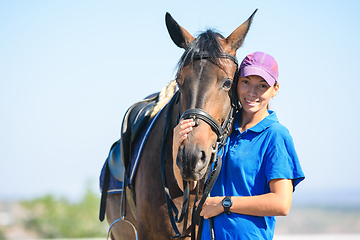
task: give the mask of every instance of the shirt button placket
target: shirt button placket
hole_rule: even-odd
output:
[[[240,139],[241,139],[241,135],[238,135],[237,138],[237,140],[235,144],[234,143],[234,148],[237,147],[238,144]]]

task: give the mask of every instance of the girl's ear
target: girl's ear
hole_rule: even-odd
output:
[[[272,98],[276,96],[278,92],[279,88],[279,84],[277,81],[276,84],[274,86],[273,95],[272,93]]]

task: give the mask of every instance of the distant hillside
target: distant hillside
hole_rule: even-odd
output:
[[[349,189],[351,190],[343,189],[337,189],[325,190],[321,189],[311,190],[304,190],[300,188],[293,194],[293,205],[302,205],[300,206],[306,205],[311,206],[315,205],[320,206],[336,206],[340,207],[345,206],[349,207],[351,206],[356,208],[360,208],[360,189]]]
[[[360,207],[353,207],[345,206],[341,207],[337,206],[333,207],[329,206],[325,207],[313,206],[299,207],[301,206],[293,206],[288,216],[284,217],[277,217],[276,233],[281,234],[349,234],[360,233]]]
[[[88,191],[80,202],[70,202],[64,198],[47,195],[33,200],[29,200],[18,202],[8,202],[0,201],[0,239],[35,239],[40,238],[44,239],[57,238],[83,238],[106,237],[108,226],[106,222],[101,223],[98,218],[99,208],[99,199],[98,195]]]
[[[360,234],[360,207],[338,206],[334,207],[304,206],[299,206],[295,204],[292,208],[288,216],[284,217],[277,217],[276,234]],[[25,225],[28,211],[18,202],[5,202],[0,200],[0,239],[34,239],[41,236],[38,232],[28,229]],[[85,218],[90,221],[87,225],[91,222],[102,229],[95,237],[106,236],[107,223],[100,223],[98,219],[98,200],[95,200],[95,204],[91,207],[85,209],[91,209],[92,215]],[[63,216],[64,210],[56,215],[51,221],[57,222],[59,227],[61,218],[69,220],[70,218],[74,219],[75,215],[68,218]],[[79,217],[83,219],[85,214],[81,213]],[[43,228],[47,224],[43,222]],[[43,219],[44,217],[39,216]]]

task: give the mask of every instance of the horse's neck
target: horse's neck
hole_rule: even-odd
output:
[[[181,195],[182,197],[182,192],[179,192],[180,189],[174,176],[173,167],[174,162],[173,159],[173,149],[172,151],[173,143],[173,130],[176,126],[178,123],[179,115],[180,111],[179,107],[180,107],[178,103],[176,103],[171,106],[169,104],[165,110],[164,108],[165,112],[167,112],[169,107],[171,107],[170,112],[170,114],[164,116],[165,120],[164,119],[165,123],[164,125],[166,125],[166,121],[170,121],[169,124],[168,131],[166,137],[166,139],[162,139],[166,145],[167,151],[166,160],[166,177],[169,187],[172,196]],[[170,118],[171,119],[166,119],[166,118]],[[165,131],[165,126],[164,129]]]

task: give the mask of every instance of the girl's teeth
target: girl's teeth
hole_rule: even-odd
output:
[[[256,101],[251,101],[247,99],[246,100],[245,98],[246,102],[251,103],[256,103]]]

